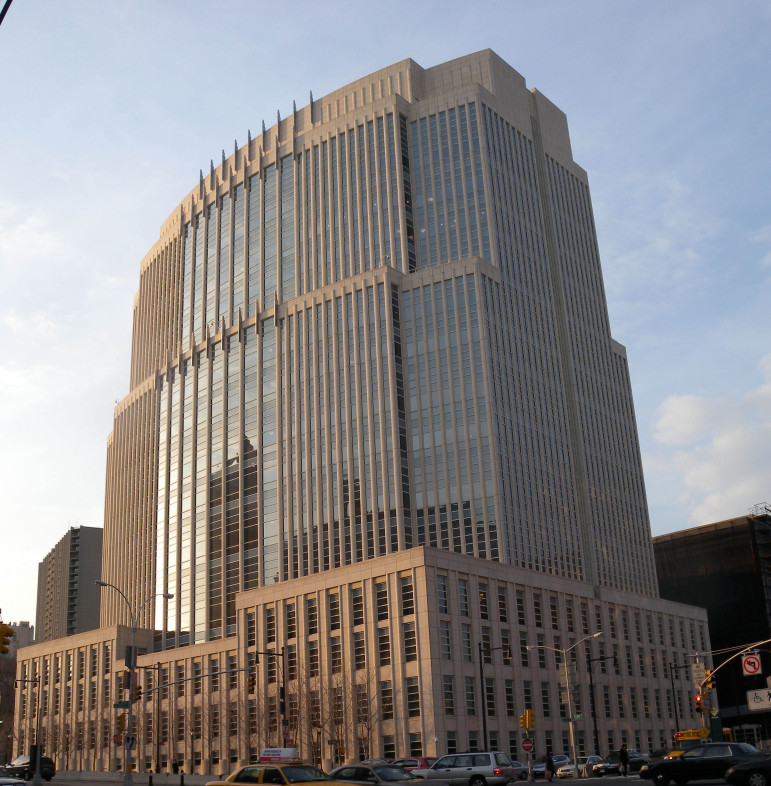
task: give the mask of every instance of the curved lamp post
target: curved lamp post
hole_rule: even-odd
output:
[[[131,702],[136,676],[136,649],[135,642],[139,616],[144,606],[156,597],[162,597],[168,600],[174,597],[173,593],[157,593],[146,598],[140,605],[135,614],[131,603],[123,591],[114,584],[98,579],[93,582],[100,587],[108,587],[116,590],[123,599],[128,607],[131,621],[130,673],[128,690],[129,694],[129,705],[126,734],[124,740],[124,786],[133,786],[133,778],[131,772],[130,753],[131,755],[130,740],[133,736],[133,713]]]
[[[569,647],[565,648],[558,648],[548,645],[527,645],[526,650],[549,649],[562,654],[563,659],[565,688],[567,693],[567,702],[571,755],[576,771],[578,778],[578,769],[575,745],[574,725],[572,695],[569,665],[567,654],[588,639],[596,638],[602,635],[601,631],[584,637]]]

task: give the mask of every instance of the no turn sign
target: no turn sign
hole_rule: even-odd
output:
[[[742,667],[744,676],[752,676],[762,674],[760,658],[758,654],[750,653],[742,656]]]

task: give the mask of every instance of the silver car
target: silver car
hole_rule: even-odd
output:
[[[515,780],[515,772],[508,757],[499,751],[449,754],[438,759],[431,767],[414,769],[411,774],[432,781],[441,781],[454,786],[502,786]]]

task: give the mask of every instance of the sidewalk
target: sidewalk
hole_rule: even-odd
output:
[[[134,786],[148,786],[151,775],[153,780],[153,786],[202,786],[211,781],[220,779],[218,775],[212,774],[181,774],[134,772],[132,775]],[[122,784],[124,777],[124,772],[63,771],[57,771],[53,783],[60,782],[71,782],[100,784],[104,783],[111,784]],[[226,777],[230,773],[224,773]]]

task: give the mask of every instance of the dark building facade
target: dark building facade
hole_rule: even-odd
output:
[[[93,582],[100,576],[102,553],[102,529],[93,527],[77,527],[69,530],[39,565],[36,616],[36,641],[49,641],[99,628],[100,597],[93,592]]]
[[[662,598],[707,608],[715,669],[750,644],[771,639],[771,506],[759,505],[752,514],[656,537],[653,541],[660,594]],[[741,657],[736,657],[716,674],[714,681],[724,725],[732,727],[737,737],[768,739],[771,728],[771,711],[752,711],[748,709],[746,693],[750,690],[767,686],[767,675],[771,675],[771,645],[767,643],[758,646],[763,674],[749,677],[743,674]]]

